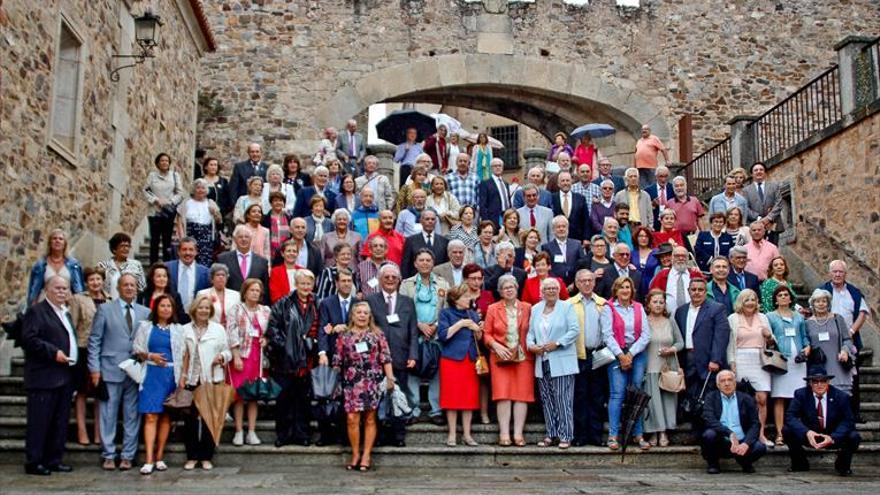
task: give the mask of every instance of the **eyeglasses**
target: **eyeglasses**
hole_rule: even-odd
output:
[[[631,255],[631,253],[616,253],[615,256],[628,257],[632,256]]]
[[[608,186],[604,187],[601,187],[602,190],[613,190],[613,187],[609,187]]]

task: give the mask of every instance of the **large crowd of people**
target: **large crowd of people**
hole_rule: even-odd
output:
[[[182,416],[187,459],[184,469],[211,469],[216,439],[204,418],[171,406],[198,389],[228,382],[236,391],[230,405],[234,446],[261,444],[256,425],[260,408],[270,407],[243,390],[261,380],[274,386],[275,445],[351,445],[347,470],[370,471],[374,445],[405,446],[407,425],[422,421],[448,426],[447,445],[462,444],[473,447],[472,423],[497,421],[499,447],[523,447],[527,410],[539,401],[546,428],[538,447],[565,449],[593,444],[617,451],[630,441],[643,450],[670,445],[670,432],[689,422],[711,473],[719,472],[718,458],[732,455],[747,473],[766,450],[788,444],[792,471],[809,469],[804,447],[839,450],[836,472],[846,475],[857,445],[859,332],[869,312],[860,291],[846,281],[846,263],[832,261],[827,285],[813,291],[807,308],[797,304],[786,262],[776,246],[782,225],[780,187],[767,179],[763,163],[754,163],[748,186],[744,169],[734,170],[707,208],[656,157],[668,154],[660,141],[644,126],[633,165],[619,178],[588,136],[571,148],[564,133],[557,134],[546,166],[527,170],[521,187],[508,181],[484,134],[470,150],[446,139],[444,127],[420,144],[413,129],[394,155],[401,179],[399,191],[378,170],[379,160],[365,152],[363,137],[352,120],[342,133],[327,128],[309,174],[296,156],[285,156],[280,166],[265,162],[259,144],[250,144],[247,159],[234,165],[230,179],[218,175],[218,159],[206,157],[200,178],[186,185],[167,154],[158,155],[143,192],[149,205],[150,263],[146,271],[131,257],[132,237],[120,231],[109,239],[111,258],[86,268],[68,254],[66,233],[53,230],[29,280],[23,335],[28,418],[26,472],[41,475],[73,469],[62,461],[71,402],[76,404],[77,441],[101,444],[104,470],[129,470],[134,465],[141,429],[146,453],[141,474],[169,469],[163,458],[172,424]],[[328,367],[338,373],[337,406],[316,417],[311,375]],[[651,396],[646,408],[631,425],[622,413],[633,387]],[[97,397],[92,432],[86,427],[87,396]],[[117,448],[117,421],[122,409],[122,446]],[[766,437],[768,418],[775,424],[775,438]]]

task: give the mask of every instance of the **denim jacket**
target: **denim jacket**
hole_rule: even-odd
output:
[[[41,257],[34,265],[32,269],[28,286],[27,299],[28,306],[33,305],[37,300],[44,286],[44,280],[47,263],[46,257]],[[80,262],[72,257],[65,257],[65,265],[70,275],[70,290],[71,294],[75,294],[85,291],[82,268]]]
[[[774,338],[778,345],[779,351],[788,358],[792,358],[790,351],[790,339],[794,339],[795,347],[800,351],[811,344],[807,334],[805,321],[802,315],[796,311],[792,311],[792,317],[790,321],[785,321],[775,310],[767,315]],[[785,329],[794,327],[796,336],[792,337],[785,337]]]

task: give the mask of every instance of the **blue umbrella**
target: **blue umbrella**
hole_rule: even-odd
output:
[[[602,138],[613,134],[617,131],[613,127],[607,124],[595,123],[591,123],[579,127],[570,133],[570,138],[579,139],[588,134],[592,138]]]
[[[395,110],[375,125],[378,137],[393,144],[398,145],[406,141],[406,132],[408,128],[416,128],[418,135],[416,141],[420,142],[430,135],[436,132],[436,124],[435,118],[413,109]]]

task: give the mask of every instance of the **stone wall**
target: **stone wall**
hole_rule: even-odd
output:
[[[322,124],[342,126],[345,119],[380,97],[394,99],[403,79],[412,79],[409,90],[432,77],[448,86],[467,85],[482,72],[481,86],[503,88],[510,80],[504,69],[512,67],[522,84],[498,99],[511,105],[524,100],[540,107],[538,122],[574,110],[558,100],[546,101],[543,85],[555,75],[542,73],[543,62],[565,68],[563,87],[579,90],[632,116],[642,107],[646,112],[626,122],[636,130],[641,115],[664,126],[671,149],[675,150],[676,123],[683,113],[694,114],[695,151],[699,152],[728,132],[722,123],[733,115],[766,109],[835,61],[834,43],[846,34],[871,34],[880,23],[880,11],[873,0],[770,2],[760,0],[642,1],[640,9],[618,8],[613,0],[593,0],[586,6],[570,6],[559,0],[538,0],[532,3],[481,2],[473,3],[452,0],[356,1],[217,0],[207,12],[221,47],[205,60],[202,92],[211,109],[200,121],[199,144],[227,163],[241,158],[249,141],[261,141],[269,158],[277,161],[284,152],[312,153]],[[316,115],[330,99],[356,102],[351,108]],[[578,113],[599,119],[615,117],[614,108]],[[457,65],[485,61],[489,56],[487,65],[460,72]],[[367,88],[358,83],[380,72],[383,77]],[[436,58],[439,67],[418,65]]]
[[[768,172],[769,180],[790,183],[794,223],[793,241],[786,248],[809,268],[801,275],[808,286],[816,286],[820,280],[827,280],[827,266],[832,259],[843,259],[848,265],[848,280],[862,289],[872,313],[876,316],[880,308],[880,208],[880,107],[876,105],[875,113],[788,159],[770,167]]]
[[[133,233],[145,217],[146,205],[141,186],[152,167],[155,154],[165,151],[175,158],[185,179],[190,174],[195,145],[198,61],[208,45],[190,0],[168,0],[144,1],[43,0],[0,2],[0,179],[3,208],[0,213],[0,317],[4,320],[24,298],[30,267],[44,252],[47,233],[57,227],[69,232],[75,255],[87,264],[106,253],[105,240],[117,230]],[[79,122],[80,146],[73,160],[68,161],[48,146],[57,40],[62,15],[84,40],[81,118]],[[138,16],[148,7],[163,18],[156,58],[123,73],[119,83],[110,82],[110,70],[127,61],[111,58],[114,53],[132,53],[132,45],[120,46],[120,40],[129,39],[134,27],[127,7]]]

